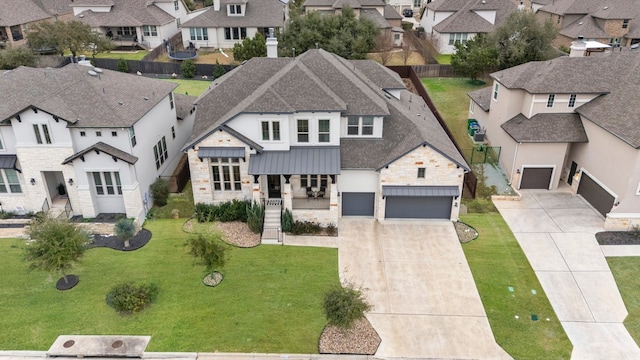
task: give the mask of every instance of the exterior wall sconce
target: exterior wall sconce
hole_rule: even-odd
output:
[[[74,182],[72,178],[69,178],[68,183],[70,186],[73,186]]]
[[[36,181],[35,178],[31,178],[30,181],[31,185],[35,185]]]
[[[516,172],[518,174],[520,174],[521,173],[520,169],[517,169]]]

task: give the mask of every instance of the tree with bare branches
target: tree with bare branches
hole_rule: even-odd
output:
[[[407,64],[412,54],[412,51],[410,45],[406,44],[403,43],[401,54],[401,55],[404,65],[408,65]]]
[[[393,55],[391,51],[393,47],[393,43],[390,37],[385,34],[379,34],[376,36],[374,48],[378,54],[380,58],[381,63],[386,66],[390,61]]]

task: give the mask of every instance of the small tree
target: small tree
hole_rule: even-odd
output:
[[[124,218],[117,221],[114,227],[115,232],[116,236],[120,237],[124,242],[124,247],[129,249],[130,245],[129,241],[135,235],[136,227],[134,221],[131,219]]]
[[[488,40],[484,34],[478,34],[477,36],[469,40],[465,43],[457,42],[454,44],[455,52],[451,57],[451,64],[453,68],[457,73],[475,80],[480,76],[496,68],[498,64],[498,56],[496,50]]]
[[[266,44],[265,39],[260,33],[256,33],[252,39],[246,38],[240,43],[236,43],[233,48],[233,56],[236,61],[245,61],[250,59],[254,57],[265,57],[267,54]]]
[[[97,32],[92,31],[90,26],[79,21],[73,20],[69,21],[38,22],[29,26],[28,38],[30,47],[34,49],[45,48],[55,48],[60,55],[64,55],[65,51],[70,51],[74,57],[80,52],[90,50],[94,56],[99,52],[110,50],[111,45],[111,41],[103,35]]]
[[[168,182],[164,179],[158,178],[155,182],[151,184],[150,188],[153,201],[155,206],[161,207],[166,205],[168,200],[169,192],[169,186]]]
[[[226,263],[226,248],[220,240],[206,237],[200,233],[197,237],[188,239],[187,244],[189,247],[189,254],[195,257],[198,264],[206,266],[207,273],[224,267]]]
[[[214,66],[213,74],[212,74],[215,79],[216,79],[222,76],[226,73],[224,66],[219,63],[218,60],[216,60],[216,64]]]
[[[118,61],[117,66],[117,70],[120,72],[128,73],[129,71],[129,69],[128,64],[126,60],[122,58],[121,57]]]
[[[401,56],[403,60],[403,64],[406,66],[412,54],[412,51],[410,46],[405,44],[403,44],[401,54]]]
[[[375,46],[374,48],[376,52],[378,52],[382,65],[387,65],[391,59],[393,55],[391,51],[393,47],[393,43],[391,39],[388,35],[384,34],[378,34],[375,39]]]
[[[0,51],[0,69],[4,69],[8,70],[16,68],[22,66],[35,67],[37,64],[37,57],[30,49],[23,47],[10,47],[4,51]]]
[[[81,228],[64,220],[45,218],[40,221],[33,221],[27,231],[33,241],[26,246],[26,259],[31,262],[30,268],[61,273],[66,284],[68,285],[67,272],[75,263],[79,262],[85,250],[85,244],[88,239],[88,234]]]
[[[355,288],[354,284],[348,283],[344,287],[339,285],[332,287],[325,295],[323,305],[324,312],[329,324],[344,328],[350,328],[355,321],[364,317],[364,312],[371,310],[371,305],[366,302],[361,289]]]
[[[186,78],[192,78],[195,76],[196,72],[196,67],[194,62],[190,59],[184,61],[181,65],[181,69],[182,75]]]

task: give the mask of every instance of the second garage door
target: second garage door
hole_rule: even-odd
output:
[[[397,218],[436,219],[449,219],[451,215],[452,197],[449,196],[445,197],[386,197],[385,218],[390,219]]]
[[[615,200],[614,196],[601,186],[592,178],[587,174],[584,171],[581,176],[578,188],[577,193],[581,195],[599,212],[604,216],[611,211]]]
[[[545,168],[529,168],[525,167],[523,170],[520,186],[520,189],[549,189],[553,171],[553,167]]]
[[[375,193],[366,193],[346,192],[342,194],[342,216],[374,216],[374,211]]]

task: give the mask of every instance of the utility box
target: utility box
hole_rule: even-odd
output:
[[[473,134],[473,138],[474,142],[484,142],[485,140],[485,132],[480,130],[478,130]]]

